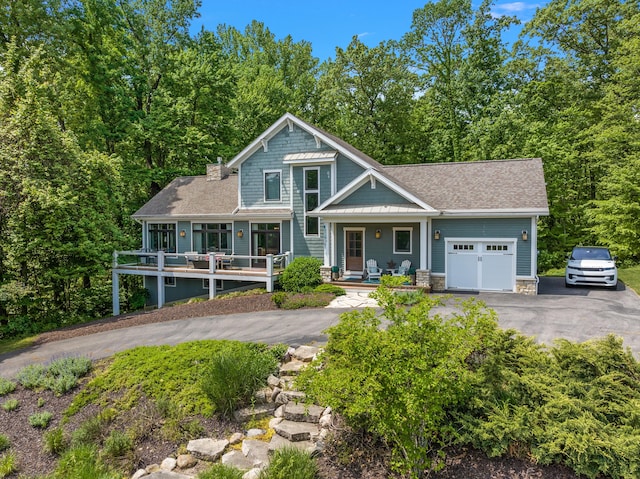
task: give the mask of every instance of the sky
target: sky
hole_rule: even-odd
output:
[[[335,58],[335,47],[347,48],[353,36],[358,36],[362,42],[371,48],[386,40],[398,40],[410,30],[413,11],[426,5],[426,0],[301,0],[202,0],[200,11],[201,17],[192,21],[192,31],[197,33],[203,25],[208,30],[215,31],[219,24],[226,24],[234,27],[241,31],[254,19],[263,22],[278,40],[290,34],[296,42],[304,40],[310,42],[313,48],[313,55],[323,61],[329,58]],[[511,2],[495,2],[493,10],[494,15],[512,15],[525,22],[531,19],[537,8],[545,3],[544,1],[527,0]],[[520,28],[516,28],[505,40],[514,41]],[[477,0],[473,0],[474,9],[479,4]]]

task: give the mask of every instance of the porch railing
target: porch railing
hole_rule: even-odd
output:
[[[212,274],[219,270],[266,271],[268,277],[285,268],[289,264],[291,256],[290,252],[275,255],[269,254],[261,256],[214,253],[214,252],[202,254],[195,252],[169,253],[162,251],[130,250],[132,251],[113,251],[113,269],[137,269],[142,267],[162,271],[168,268],[191,268],[205,270]]]

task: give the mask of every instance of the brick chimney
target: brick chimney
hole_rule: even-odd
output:
[[[218,181],[223,179],[229,176],[230,170],[226,166],[222,164],[222,158],[218,156],[217,164],[207,164],[207,170],[206,174],[207,178],[207,181]]]

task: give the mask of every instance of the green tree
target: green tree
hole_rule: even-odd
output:
[[[290,35],[280,40],[262,23],[254,20],[242,33],[232,26],[219,25],[217,33],[222,45],[224,54],[230,63],[235,80],[235,94],[232,103],[233,112],[231,124],[235,134],[233,146],[237,153],[286,112],[304,116],[311,110],[316,89],[316,76],[318,60],[312,56],[312,45],[306,41],[294,42]]]
[[[392,43],[382,43],[375,47],[370,48],[363,44],[356,36],[345,50],[337,47],[335,60],[323,65],[324,71],[319,81],[319,104],[315,114],[317,122],[340,137],[349,139],[350,143],[382,163],[395,164],[411,161],[410,152],[414,147],[415,133],[411,121],[414,97],[419,85],[417,76],[410,72],[408,60],[399,54]]]

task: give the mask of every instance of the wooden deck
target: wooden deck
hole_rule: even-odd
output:
[[[164,305],[164,277],[209,279],[209,295],[211,299],[216,296],[216,280],[229,280],[252,283],[264,283],[267,291],[271,292],[280,275],[289,262],[290,254],[258,256],[208,253],[203,255],[191,252],[183,253],[175,253],[136,251],[114,252],[112,270],[112,293],[113,315],[119,314],[119,276],[123,274],[156,277],[158,282],[158,309]]]

